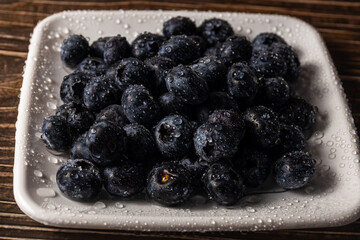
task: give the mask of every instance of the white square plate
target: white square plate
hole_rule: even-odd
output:
[[[121,11],[86,11],[64,12],[53,15],[40,22],[35,29],[32,37],[24,76],[17,124],[14,175],[14,194],[19,207],[30,217],[42,223],[55,226],[79,228],[119,229],[130,230],[159,231],[227,231],[319,227],[344,225],[359,218],[360,200],[360,187],[358,139],[352,118],[341,83],[322,39],[313,27],[298,19],[286,16],[236,13],[228,13],[176,11]],[[251,39],[260,32],[276,32],[298,51],[303,70],[296,90],[319,109],[314,135],[308,140],[308,149],[317,161],[316,175],[309,187],[295,191],[275,192],[280,189],[268,186],[273,193],[250,195],[241,200],[235,207],[221,207],[198,196],[193,198],[186,206],[172,208],[155,205],[144,200],[126,201],[103,194],[101,202],[91,203],[80,203],[69,200],[60,193],[55,182],[55,174],[60,162],[66,160],[66,156],[53,156],[45,147],[40,138],[40,130],[44,117],[54,113],[56,106],[60,105],[59,87],[63,77],[67,74],[60,60],[60,47],[64,38],[73,33],[84,35],[91,42],[100,37],[121,34],[131,42],[137,34],[146,31],[160,33],[164,21],[178,15],[188,16],[200,24],[204,19],[218,17],[229,21],[237,34],[247,36]]]

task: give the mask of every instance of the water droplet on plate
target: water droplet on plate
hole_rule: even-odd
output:
[[[34,174],[35,176],[40,178],[43,177],[43,173],[42,172],[38,170],[34,170]]]
[[[56,194],[54,190],[50,188],[38,188],[36,191],[37,195],[41,197],[48,198],[57,196],[56,195]]]

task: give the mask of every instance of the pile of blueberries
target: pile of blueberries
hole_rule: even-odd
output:
[[[270,174],[277,184],[284,189],[297,189],[309,183],[315,171],[315,162],[305,150],[306,136],[311,131],[316,115],[315,108],[294,93],[291,85],[298,80],[301,67],[296,52],[279,36],[272,33],[260,33],[251,43],[246,37],[235,35],[232,26],[225,20],[214,18],[203,21],[198,28],[190,18],[178,16],[163,23],[163,35],[146,32],[141,34],[130,44],[125,37],[117,36],[100,38],[91,44],[81,35],[72,35],[65,39],[61,48],[61,59],[66,67],[75,70],[64,78],[59,92],[64,104],[57,108],[55,115],[45,118],[42,128],[42,138],[48,148],[61,152],[69,152],[71,160],[63,163],[57,171],[56,179],[58,187],[67,197],[80,201],[94,200],[103,187],[111,195],[129,199],[145,190],[148,198],[165,205],[181,204],[195,194],[203,194],[222,205],[232,205],[245,195],[247,188],[255,188],[263,184]]]

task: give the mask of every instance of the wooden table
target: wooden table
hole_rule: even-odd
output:
[[[223,0],[224,4],[219,4],[216,0],[198,1],[191,0],[149,1],[124,1],[120,2],[110,1],[106,3],[94,0],[84,2],[68,1],[49,1],[45,0],[29,1],[1,0],[0,5],[0,239],[82,239],[86,240],[97,239],[224,239],[305,239],[360,239],[360,220],[344,227],[316,229],[247,233],[152,233],[133,232],[63,229],[45,226],[32,220],[21,212],[14,201],[12,188],[15,124],[17,112],[19,90],[21,86],[24,62],[27,56],[30,35],[38,21],[53,13],[65,10],[90,9],[190,9],[205,10],[274,13],[291,15],[303,19],[316,27],[323,37],[330,51],[340,75],[354,115],[356,125],[360,127],[360,109],[357,105],[360,101],[357,91],[360,91],[360,2],[355,1],[313,0],[285,0],[281,1],[269,0]]]

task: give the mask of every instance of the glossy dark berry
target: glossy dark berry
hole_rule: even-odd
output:
[[[306,145],[306,140],[301,128],[296,125],[293,125],[281,124],[280,141],[280,143],[273,149],[271,151],[274,156],[280,157],[285,154],[289,152],[296,151],[303,151]]]
[[[211,47],[206,49],[204,53],[204,56],[215,56],[219,57],[220,55],[220,49],[222,44],[223,43],[219,42],[218,43]]]
[[[286,104],[285,104],[277,111],[279,115],[279,120],[285,123],[289,124],[293,124],[297,125],[304,130],[310,129],[314,124],[316,120],[316,113],[314,107],[307,102],[306,100],[299,98],[290,98],[287,102]]]
[[[233,130],[241,141],[245,133],[245,123],[242,115],[241,115],[234,111],[230,110],[215,110],[209,117],[208,122],[217,124],[221,124]]]
[[[169,58],[171,59],[178,64],[186,64],[200,57],[200,47],[198,43],[189,37],[185,35],[175,35],[177,36],[173,36],[162,44],[159,50],[158,55],[159,56]]]
[[[77,70],[91,76],[101,76],[105,74],[108,68],[108,67],[105,63],[101,58],[89,57],[87,58],[86,58],[78,65]]]
[[[195,24],[191,19],[187,17],[178,16],[170,19],[163,23],[163,33],[166,38],[169,38],[174,35],[192,35],[196,34],[197,29]]]
[[[230,95],[225,92],[211,92],[209,95],[208,99],[196,109],[197,111],[197,120],[202,123],[207,121],[209,117],[213,112],[215,110],[232,110],[238,113],[239,109],[237,102],[230,96]]]
[[[290,88],[288,83],[281,77],[275,77],[273,78],[261,78],[260,81],[260,94],[258,95],[258,99],[260,103],[266,106],[271,107],[278,107],[286,103],[290,96]]]
[[[194,135],[194,144],[196,153],[200,158],[209,162],[214,162],[223,159],[229,159],[234,156],[238,149],[239,144],[241,139],[232,129],[224,125],[216,123],[209,123],[207,122],[200,126],[197,130]]]
[[[71,102],[70,103],[66,103],[58,107],[56,111],[56,115],[65,118],[67,122],[69,127],[71,128],[72,134],[75,138],[76,137],[81,134],[88,130],[93,123],[95,119],[95,117],[93,113],[87,109],[84,105]]]
[[[174,95],[174,94],[168,92],[166,93],[165,93],[159,97],[159,102],[161,109],[163,115],[167,116],[173,114],[177,114],[183,116],[188,117],[191,115],[191,111],[190,106],[186,104],[179,98]]]
[[[228,72],[227,77],[227,83],[229,94],[235,98],[239,106],[248,106],[252,104],[258,92],[259,84],[258,80],[256,76],[252,70],[247,64],[243,63],[236,63],[231,66]]]
[[[66,120],[66,119],[61,116],[51,116],[44,119],[42,127],[42,133],[41,137],[44,142],[48,148],[61,152],[67,151],[70,147],[72,143],[73,139],[73,134],[70,127]]]
[[[103,38],[101,37],[99,38],[91,44],[90,49],[90,56],[93,57],[99,58],[103,59],[104,54],[105,44],[110,38],[111,37],[105,37]]]
[[[164,162],[154,167],[150,172],[147,178],[147,186],[146,190],[149,197],[155,201],[161,204],[166,205],[175,205],[183,202],[187,200],[191,196],[192,190],[192,185],[190,173],[182,166],[176,162]]]
[[[221,45],[219,58],[221,59],[229,66],[237,62],[247,62],[250,60],[252,52],[252,46],[250,42],[246,37],[242,36],[231,36],[227,38],[225,42]]]
[[[89,44],[87,40],[81,35],[71,35],[63,41],[61,48],[61,59],[64,64],[68,67],[72,69],[74,69],[82,60],[88,56],[89,52]]]
[[[235,167],[243,178],[244,180],[244,184],[248,187],[253,187],[251,188],[257,187],[264,183],[271,171],[272,164],[271,160],[266,153],[258,149],[251,147],[244,147],[237,153],[233,159],[233,164],[234,162]]]
[[[285,40],[278,35],[273,33],[260,33],[260,34],[256,36],[252,42],[254,52],[268,50],[270,46],[271,46],[276,43],[286,44]]]
[[[152,133],[146,128],[142,125],[136,123],[132,123],[124,126],[123,128],[127,135],[128,147],[126,153],[126,155],[130,160],[140,162],[146,162],[150,156],[156,152],[156,147],[154,137]]]
[[[87,133],[83,133],[85,134],[80,135],[74,142],[70,150],[70,158],[73,159],[84,159],[92,161],[91,154],[88,146],[86,143],[86,137]]]
[[[315,171],[315,160],[311,158],[310,154],[300,151],[295,151],[287,154],[281,158],[276,161],[274,167],[274,175],[276,183],[281,187],[287,189],[295,189],[300,188],[308,184],[311,180]]]
[[[271,148],[277,145],[279,141],[280,131],[280,124],[278,120],[277,115],[270,109],[266,107],[262,106],[254,106],[256,107],[249,108],[245,111],[244,115],[244,119],[246,124],[246,131],[248,136],[251,140],[253,142],[257,145],[265,149]]]
[[[250,61],[250,65],[253,69],[255,73],[258,77],[263,77],[267,78],[276,77],[284,77],[287,72],[287,64],[285,59],[280,55],[271,51],[260,51],[253,53],[253,54]]]
[[[112,104],[114,105],[110,105],[101,110],[101,111],[96,117],[96,122],[105,121],[111,122],[118,126],[124,126],[129,122],[124,113],[122,106],[117,104]]]
[[[182,158],[179,162],[182,166],[186,168],[186,170],[190,173],[191,177],[193,180],[192,182],[194,186],[198,188],[202,188],[203,184],[202,185],[201,179],[204,173],[206,172],[210,165],[210,163],[206,161],[199,159],[200,158],[196,156],[192,156],[190,157],[186,157]]]
[[[199,44],[200,52],[201,55],[206,51],[207,47],[207,43],[204,39],[204,38],[198,35],[192,35],[188,37],[192,39]]]
[[[68,197],[74,200],[81,201],[89,201],[95,198],[99,193],[101,189],[102,185],[102,180],[100,172],[98,168],[94,164],[87,160],[81,159],[76,159],[66,162],[62,163],[57,172],[56,177],[56,181],[59,189],[63,193]]]
[[[180,65],[170,70],[170,71],[166,77],[166,85],[168,90],[183,101],[183,102],[194,105],[203,103],[207,99],[208,95],[208,86],[206,81],[193,71],[190,67]]]
[[[215,56],[207,56],[197,60],[194,64],[190,65],[190,68],[207,82],[208,85],[210,90],[219,90],[225,88],[226,82],[227,67],[226,66],[224,62],[219,58]]]
[[[107,40],[105,44],[104,51],[104,56],[103,56],[105,63],[109,65],[109,66],[124,58],[130,57],[131,53],[131,48],[128,42],[125,37],[121,37],[119,34],[118,36],[112,37]]]
[[[122,105],[125,114],[131,123],[136,123],[147,126],[153,126],[160,117],[160,108],[158,104],[154,98],[150,94],[148,90],[142,85],[130,85],[124,92],[122,96]]]
[[[148,66],[154,71],[155,75],[155,87],[154,92],[158,95],[162,94],[166,92],[167,92],[165,80],[165,78],[169,70],[170,70],[177,65],[172,59],[163,57],[156,56],[148,59],[146,59],[144,63]]]
[[[150,32],[145,32],[136,37],[134,41],[132,42],[131,46],[132,50],[132,54],[133,56],[142,60],[156,56],[157,53],[164,40],[164,37],[157,34],[149,33]]]
[[[217,202],[218,204],[227,206],[236,204],[245,194],[245,187],[244,182],[241,176],[236,173],[227,163],[218,162],[211,165],[205,173],[202,178],[202,180],[210,198]]]
[[[125,198],[131,197],[139,193],[143,190],[145,186],[146,176],[143,171],[141,167],[134,163],[124,161],[119,164],[114,166],[109,166],[103,169],[104,183],[104,187],[109,194]]]
[[[86,144],[89,149],[92,161],[100,166],[107,166],[115,163],[121,160],[122,155],[124,154],[127,148],[127,141],[126,134],[122,128],[117,126],[112,123],[106,121],[102,121],[94,124],[87,133],[86,138]]]
[[[84,103],[88,109],[92,111],[97,112],[109,105],[117,103],[120,103],[121,96],[121,92],[115,83],[114,79],[107,77],[94,77],[87,83],[84,89],[83,96]]]
[[[155,140],[158,147],[161,153],[166,157],[174,159],[182,157],[186,155],[192,146],[192,142],[193,130],[191,126],[189,121],[185,118],[179,115],[171,115],[164,118],[156,125],[155,132]]]
[[[83,103],[83,93],[85,86],[90,79],[88,75],[81,72],[74,72],[70,74],[65,76],[62,83],[61,82],[60,90],[60,94],[61,100],[65,103],[72,102],[79,103],[79,104]]]
[[[212,18],[204,21],[199,28],[199,30],[202,36],[207,42],[209,46],[212,46],[219,42],[223,42],[230,36],[234,35],[234,32],[230,24],[226,21],[222,19],[214,18]]]

